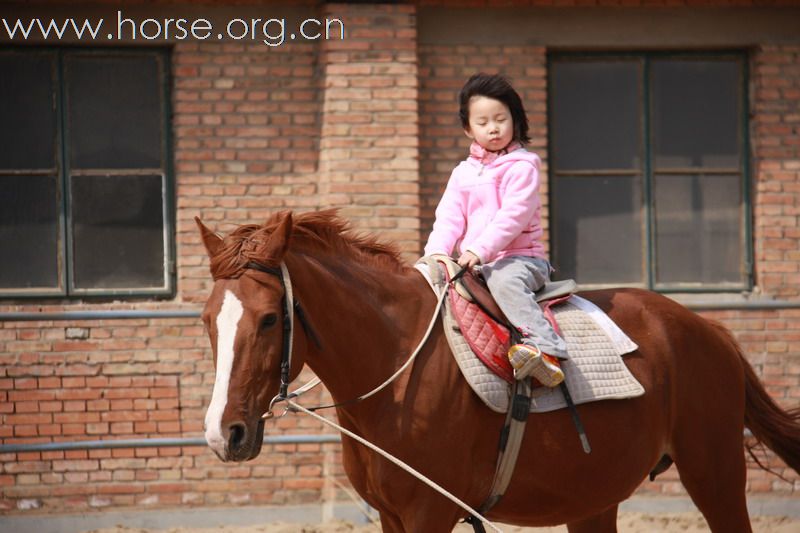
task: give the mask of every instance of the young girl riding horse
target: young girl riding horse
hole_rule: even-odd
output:
[[[557,335],[536,302],[534,292],[544,286],[552,271],[541,241],[542,233],[539,194],[539,157],[522,146],[529,142],[527,117],[520,97],[506,79],[498,75],[475,74],[467,81],[459,95],[459,114],[465,134],[472,139],[469,157],[454,168],[436,211],[436,220],[424,251],[425,255],[451,255],[456,247],[460,267],[471,268],[479,265],[490,291],[507,318],[521,333],[521,342],[511,347],[508,354],[518,380],[532,375],[545,386],[557,386],[565,378],[558,360],[568,358],[565,341]]]

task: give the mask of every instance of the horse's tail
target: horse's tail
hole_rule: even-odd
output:
[[[776,404],[766,391],[749,363],[742,357],[745,379],[745,394],[746,398],[745,413],[745,425],[751,432],[757,441],[761,442],[772,450],[789,466],[800,474],[800,408],[786,411]],[[747,443],[746,447],[750,455],[762,466],[755,457],[753,450],[758,443]]]
[[[757,441],[745,444],[747,451],[761,467],[768,470],[758,459],[753,451],[761,442],[778,455],[789,466],[800,474],[800,407],[787,411],[781,408],[766,391],[752,367],[746,359],[741,348],[728,330],[719,325],[718,326],[729,337],[740,357],[745,378],[745,424]]]

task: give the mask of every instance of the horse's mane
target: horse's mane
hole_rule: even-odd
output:
[[[356,231],[348,221],[340,217],[336,208],[293,215],[292,233],[290,239],[289,252],[297,251],[313,255],[325,254],[348,258],[362,266],[370,266],[381,270],[396,271],[404,267],[399,250],[395,245],[381,242],[375,235]],[[223,238],[222,244],[211,259],[211,272],[214,279],[224,279],[237,278],[243,273],[247,264],[252,261],[263,262],[265,258],[259,256],[259,250],[286,215],[285,211],[272,215],[263,225],[251,224],[242,225]]]

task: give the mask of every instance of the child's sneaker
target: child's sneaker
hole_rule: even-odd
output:
[[[556,357],[541,352],[537,347],[524,344],[517,344],[510,347],[508,354],[509,360],[514,370],[514,375],[516,379],[523,379],[529,376],[533,377],[540,382],[543,386],[552,387],[558,386],[564,379],[564,374]]]

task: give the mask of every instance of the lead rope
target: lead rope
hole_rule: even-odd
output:
[[[302,412],[334,428],[384,457],[453,502],[496,532],[503,533],[500,529],[474,509],[439,485],[409,465],[358,435],[291,400],[309,391],[321,383],[320,378],[314,378],[303,386],[282,398],[275,397],[270,404],[268,412],[264,414],[261,418],[270,418],[274,416],[272,410],[275,404],[285,400],[288,407],[281,416],[285,415],[290,409],[297,412]],[[399,376],[415,360],[427,341],[437,320],[447,293],[447,285],[441,289],[433,315],[427,329],[420,342],[407,361],[390,377],[383,383],[371,391],[352,401],[358,401],[371,397],[385,388]],[[293,298],[291,280],[285,263],[281,263],[281,269],[284,281],[284,289],[289,311],[290,328],[293,333]],[[291,334],[290,332],[289,360],[291,360]],[[315,410],[331,406],[314,407]]]
[[[317,414],[290,400],[287,400],[288,405],[293,409],[304,413],[328,425],[337,429],[342,433],[350,437],[379,454],[401,468],[433,489],[475,517],[492,530],[500,533],[504,533],[491,522],[467,504],[427,477],[409,465],[358,435],[335,423]]]

